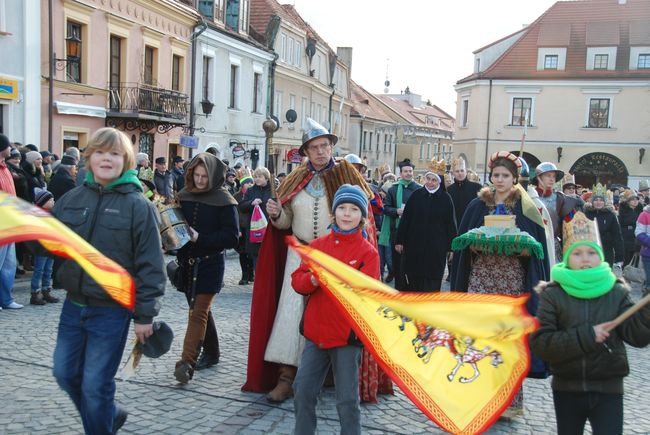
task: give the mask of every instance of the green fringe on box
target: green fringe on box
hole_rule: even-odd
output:
[[[469,247],[477,251],[488,254],[497,252],[496,253],[504,255],[519,255],[526,250],[529,255],[533,255],[540,259],[544,258],[543,248],[542,244],[529,235],[503,235],[491,237],[475,233],[469,233],[469,232],[455,238],[452,242],[452,250],[457,251],[463,250]]]

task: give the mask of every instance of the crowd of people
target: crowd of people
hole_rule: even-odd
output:
[[[263,167],[251,169],[219,159],[211,148],[187,161],[177,155],[169,171],[165,157],[156,158],[152,170],[148,154],[134,154],[132,144],[122,132],[108,127],[94,132],[84,151],[69,147],[61,158],[31,145],[23,146],[0,134],[0,189],[48,211],[129,272],[135,281],[136,301],[133,312],[118,305],[73,260],[55,260],[34,243],[0,246],[0,308],[23,309],[12,297],[13,279],[32,270],[30,305],[57,303],[52,288],[66,289],[54,355],[54,377],[79,410],[86,434],[114,433],[126,422],[127,411],[115,403],[115,377],[133,319],[136,338],[143,344],[153,333],[153,319],[157,316],[167,282],[160,233],[160,207],[176,207],[189,228],[189,242],[167,253],[175,254],[179,272],[173,284],[186,295],[188,306],[187,330],[172,374],[180,384],[188,384],[197,372],[219,363],[220,343],[212,312],[214,298],[223,286],[226,250],[235,249],[239,255],[242,285],[253,284],[247,371],[243,390],[264,393],[270,402],[279,403],[294,397],[297,434],[315,433],[317,423],[315,408],[322,385],[334,381],[342,433],[361,433],[360,402],[376,403],[378,394],[393,394],[392,382],[368,352],[311,271],[285,243],[287,234],[405,292],[440,292],[445,277],[453,291],[530,297],[526,308],[540,319],[540,329],[531,336],[532,361],[529,376],[543,378],[553,373],[553,393],[559,433],[581,433],[587,419],[596,433],[622,433],[622,379],[629,373],[623,343],[645,347],[650,341],[650,305],[618,326],[609,322],[632,305],[627,287],[617,270],[639,258],[646,275],[644,294],[650,293],[650,189],[644,180],[637,190],[618,186],[583,188],[549,161],[532,168],[521,158],[504,150],[491,155],[484,185],[460,157],[450,163],[432,160],[417,178],[415,164],[407,159],[398,163],[398,175],[383,165],[379,180],[368,179],[365,163],[356,155],[334,158],[337,137],[309,118],[300,151],[304,163],[288,174],[276,177]],[[490,217],[512,218],[517,236],[526,237],[539,249],[487,249],[479,244],[454,247],[459,236],[491,232],[486,223]],[[523,413],[524,392],[520,390],[504,415],[509,418]]]

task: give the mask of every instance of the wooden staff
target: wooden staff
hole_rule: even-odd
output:
[[[650,293],[649,293],[635,304],[627,310],[614,319],[606,329],[607,333],[611,331],[617,327],[623,322],[633,315],[649,302],[650,302]]]

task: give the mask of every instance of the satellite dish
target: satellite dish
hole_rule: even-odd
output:
[[[297,114],[295,110],[293,109],[289,109],[286,113],[286,120],[290,123],[291,123],[295,122],[297,118]]]
[[[386,80],[384,84],[385,84],[386,87],[389,87],[390,85],[390,81],[388,80]]]
[[[308,57],[311,59],[314,55],[316,51],[315,43],[313,41],[309,41],[306,46],[305,51]]]
[[[279,129],[280,123],[279,119],[274,115],[269,116],[275,121],[275,130],[273,131],[277,131]]]

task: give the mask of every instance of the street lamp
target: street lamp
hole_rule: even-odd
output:
[[[56,69],[60,71],[64,70],[69,63],[77,63],[80,61],[81,53],[81,39],[74,34],[73,34],[65,39],[66,43],[66,58],[62,59],[56,58],[56,54],[53,55],[53,60],[55,64]]]
[[[266,147],[267,163],[269,167],[269,171],[274,175],[276,170],[274,162],[271,158],[271,155],[274,154],[274,149],[272,148],[273,142],[273,133],[278,130],[278,125],[275,120],[269,117],[263,122],[262,127],[265,132],[266,140]]]

